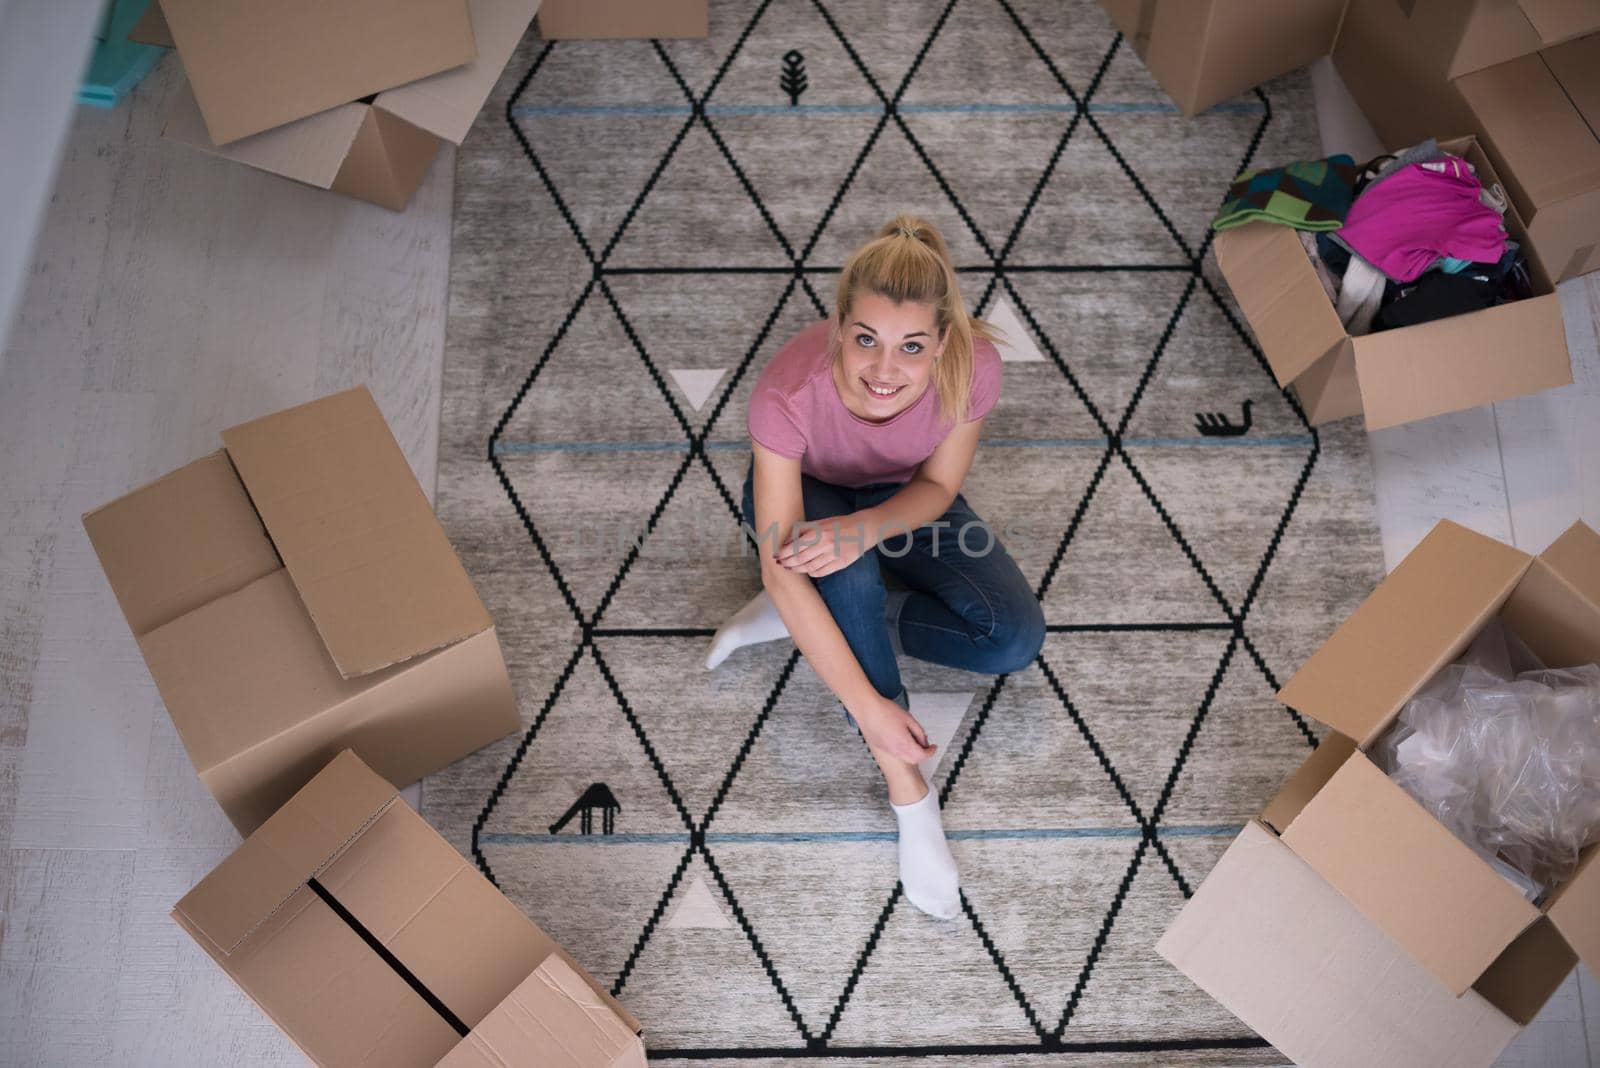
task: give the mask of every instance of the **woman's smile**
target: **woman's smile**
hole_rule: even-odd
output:
[[[889,387],[883,387],[864,378],[860,380],[866,389],[869,398],[880,401],[892,399],[900,394],[905,389],[905,384]]]

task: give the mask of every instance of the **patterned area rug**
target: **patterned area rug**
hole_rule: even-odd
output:
[[[439,511],[495,617],[521,700],[525,730],[427,780],[424,814],[644,1020],[651,1058],[666,1061],[1007,1064],[1256,1063],[1282,1059],[1154,953],[1152,944],[1240,827],[1309,751],[1316,729],[1272,700],[1275,689],[1381,576],[1364,436],[1353,422],[1314,432],[1255,352],[1210,258],[1207,221],[1240,168],[1318,154],[1307,83],[1297,75],[1184,121],[1092,1],[713,2],[710,40],[543,43],[529,35],[459,157],[439,491]],[[759,589],[758,565],[740,541],[737,503],[749,452],[744,413],[754,378],[782,341],[828,310],[838,265],[882,221],[905,209],[935,220],[951,244],[970,305],[1010,329],[1004,387],[963,491],[1036,583],[1051,633],[1027,671],[995,679],[904,660],[913,705],[946,754],[933,774],[964,881],[965,916],[940,924],[908,905],[896,885],[894,823],[876,767],[790,641],[741,650],[713,673],[701,666],[711,631]]]

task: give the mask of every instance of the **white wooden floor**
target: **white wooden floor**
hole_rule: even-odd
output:
[[[16,325],[0,366],[0,881],[5,912],[0,954],[0,1065],[300,1064],[296,1051],[166,916],[171,905],[238,841],[196,779],[81,529],[80,513],[215,447],[222,427],[364,380],[372,389],[426,490],[433,491],[454,158],[444,153],[408,211],[399,216],[158,141],[172,73],[161,68],[117,111],[79,110]],[[1561,291],[1580,383],[1565,390],[1374,435],[1380,523],[1391,567],[1441,515],[1536,551],[1577,516],[1600,525],[1600,273]],[[1600,1054],[1600,987],[1570,983],[1506,1056],[1505,1065],[1583,1066]]]

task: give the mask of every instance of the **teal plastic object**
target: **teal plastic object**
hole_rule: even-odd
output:
[[[104,108],[112,108],[152,70],[166,50],[160,47],[128,41],[128,34],[152,0],[108,0],[97,36],[97,43],[78,92],[78,102]]]

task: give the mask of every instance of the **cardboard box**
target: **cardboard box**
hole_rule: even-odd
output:
[[[1575,875],[1536,907],[1376,767],[1366,754],[1414,693],[1458,655],[1496,613],[1552,668],[1600,661],[1600,534],[1578,522],[1537,558],[1446,521],[1441,522],[1285,685],[1277,699],[1329,725],[1333,732],[1240,836],[1156,946],[1161,954],[1296,1062],[1304,1064],[1489,1065],[1580,961],[1600,966],[1600,847],[1586,850]]]
[[[538,12],[536,29],[539,36],[546,40],[583,39],[682,38],[704,38],[708,36],[708,0],[544,0]]]
[[[1215,247],[1218,264],[1280,385],[1293,387],[1313,425],[1362,413],[1368,429],[1377,429],[1571,383],[1572,374],[1559,300],[1549,279],[1531,262],[1535,297],[1431,322],[1352,337],[1346,333],[1292,227],[1256,222],[1216,233]],[[1484,185],[1500,180],[1473,138],[1441,140],[1441,147],[1470,161]],[[1512,203],[1505,216],[1508,234],[1527,245],[1526,232]]]
[[[645,1059],[638,1021],[399,798],[394,788],[347,749],[338,755],[178,903],[171,915],[312,1061],[322,1065],[451,1066],[643,1067]]]
[[[1600,84],[1600,34],[1596,34],[1459,77],[1453,84],[1473,116],[1474,125],[1527,226],[1532,247],[1551,279],[1558,282],[1600,268]]]
[[[252,0],[159,0],[164,18],[178,49],[212,143],[223,144],[467,63],[476,55],[472,29],[464,0],[342,0],[334,5],[321,0],[276,0],[268,5]]]
[[[1174,99],[1183,115],[1190,117],[1272,78],[1298,68],[1329,52],[1336,37],[1345,0],[1296,0],[1292,3],[1261,3],[1254,0],[1101,0],[1102,7],[1163,89]]]
[[[83,516],[84,525],[186,749],[202,780],[242,834],[254,830],[341,750],[350,746],[387,778],[407,784],[519,728],[519,715],[493,625],[369,392],[362,386],[223,431],[224,448]]]
[[[162,135],[198,149],[322,188],[363,199],[396,211],[403,209],[422,182],[442,140],[460,145],[537,9],[540,0],[467,0],[476,58],[448,70],[380,92],[368,100],[349,102],[221,145],[212,138],[195,92],[187,84],[178,94],[165,121]],[[134,38],[160,44],[164,36],[160,18],[146,18]]]

